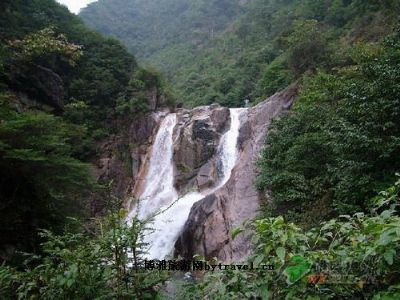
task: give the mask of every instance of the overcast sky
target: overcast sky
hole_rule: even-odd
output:
[[[72,12],[76,14],[78,13],[80,9],[86,6],[90,3],[93,2],[98,1],[96,0],[57,0],[58,2],[63,4],[67,6],[71,12]]]

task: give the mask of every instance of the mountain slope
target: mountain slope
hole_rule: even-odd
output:
[[[240,15],[245,11],[247,1],[240,0],[234,1],[224,1],[209,0],[205,1],[183,0],[151,1],[137,0],[133,1],[121,0],[103,0],[92,4],[81,11],[80,16],[88,26],[96,29],[105,34],[120,39],[144,64],[153,66],[162,71],[177,85],[179,93],[183,90],[179,87],[180,78],[186,77],[186,73],[180,74],[186,67],[192,65],[209,46],[214,44],[223,31]],[[188,102],[189,93],[179,94],[185,98],[184,102]]]
[[[234,2],[229,4],[225,1],[148,1],[102,0],[87,7],[80,15],[87,24],[106,34],[120,38],[131,51],[138,53],[141,60],[163,71],[176,87],[178,94],[186,105],[191,106],[216,102],[231,106],[242,106],[245,99],[256,102],[284,87],[308,70],[318,67],[331,67],[345,63],[347,58],[346,50],[352,43],[362,40],[377,40],[389,32],[396,19],[395,12],[399,5],[396,1],[384,1],[334,0],[328,1],[258,0]],[[211,39],[210,30],[214,23],[218,24],[216,33]]]
[[[200,47],[220,33],[243,9],[239,3],[244,1],[213,0],[209,1],[192,1],[182,0],[152,1],[136,0],[132,1],[120,0],[103,0],[92,4],[83,10],[80,15],[90,27],[96,28],[103,33],[117,38],[125,42],[130,51],[142,59],[148,59],[157,54],[166,48],[185,46]]]

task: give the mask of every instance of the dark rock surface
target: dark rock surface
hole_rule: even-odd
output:
[[[60,112],[64,110],[64,85],[61,77],[52,70],[39,65],[31,64],[20,66],[14,66],[13,71],[9,79],[9,86],[13,89],[17,90],[21,93],[25,93],[31,101],[23,103],[28,108],[38,107],[44,110],[52,110]],[[43,108],[43,105],[47,105],[50,109]]]
[[[121,132],[118,136],[111,136],[100,145],[100,157],[96,163],[95,173],[99,182],[106,183],[113,180],[112,191],[113,195],[125,200],[125,204],[128,208],[132,199],[140,188],[146,173],[148,154],[151,148],[152,140],[158,128],[160,115],[156,113],[149,113],[132,121],[125,132]],[[101,207],[93,208],[94,213],[101,211]]]

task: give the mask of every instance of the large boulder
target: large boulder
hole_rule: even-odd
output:
[[[175,188],[182,194],[191,189],[203,189],[212,186],[216,179],[216,172],[213,160],[216,153],[222,135],[230,127],[230,116],[229,109],[215,105],[209,106],[199,107],[189,111],[182,109],[177,111],[178,121],[174,136],[174,154],[173,158],[176,166],[175,177]]]
[[[226,253],[222,254],[220,250],[225,249],[227,244],[230,242],[229,233],[230,229],[228,217],[229,213],[226,206],[226,200],[224,196],[218,197],[214,194],[211,194],[203,199],[203,200],[194,204],[192,208],[196,213],[190,215],[185,225],[185,229],[175,244],[175,256],[180,256],[188,259],[192,258],[194,254],[206,254],[208,258],[218,257],[223,260],[226,258],[231,256],[231,253]],[[202,226],[201,230],[198,226]]]
[[[8,84],[11,88],[27,95],[29,97],[20,97],[27,109],[37,107],[44,110],[59,112],[63,111],[64,107],[64,86],[63,81],[60,76],[50,69],[36,64],[27,64],[23,65],[13,65]]]

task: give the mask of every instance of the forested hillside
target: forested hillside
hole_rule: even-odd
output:
[[[141,59],[151,59],[151,57],[156,56],[166,48],[176,57],[178,51],[185,53],[203,46],[209,41],[213,39],[226,28],[228,24],[234,20],[243,9],[239,2],[244,3],[248,1],[187,1],[181,0],[153,1],[133,0],[135,1],[118,0],[114,1],[100,1],[82,10],[81,16],[89,26],[96,28],[103,33],[117,38],[126,42],[127,47]]]
[[[118,121],[127,111],[132,115],[146,109],[147,105],[146,93],[155,87],[162,93],[161,81],[157,76],[140,68],[135,59],[120,43],[85,28],[82,22],[65,8],[51,0],[19,1],[2,1],[0,5],[0,145],[0,252],[2,259],[11,257],[15,250],[36,250],[38,241],[37,229],[52,229],[59,233],[69,216],[89,216],[88,203],[89,195],[94,193],[95,182],[86,163],[96,157],[96,141],[117,130]]]
[[[190,97],[199,97],[199,93],[185,92],[184,88],[195,89],[203,83],[186,81],[191,72],[190,68],[202,65],[206,62],[196,62],[202,54],[209,51],[217,42],[219,37],[233,21],[245,11],[247,1],[207,1],[181,0],[151,1],[137,0],[133,1],[121,0],[103,0],[90,5],[79,14],[89,27],[96,29],[105,34],[119,39],[139,58],[141,62],[163,71],[174,84],[186,105],[190,102],[195,105],[201,102]]]
[[[305,71],[319,67],[330,67],[347,63],[346,49],[352,44],[360,40],[374,41],[386,34],[395,20],[399,4],[395,1],[318,1],[283,1],[279,0],[229,1],[151,1],[101,0],[84,9],[80,15],[88,25],[106,34],[120,38],[134,53],[138,53],[142,61],[163,71],[175,86],[183,102],[189,106],[217,102],[231,106],[241,106],[246,98],[253,103],[270,95],[301,76]]]

